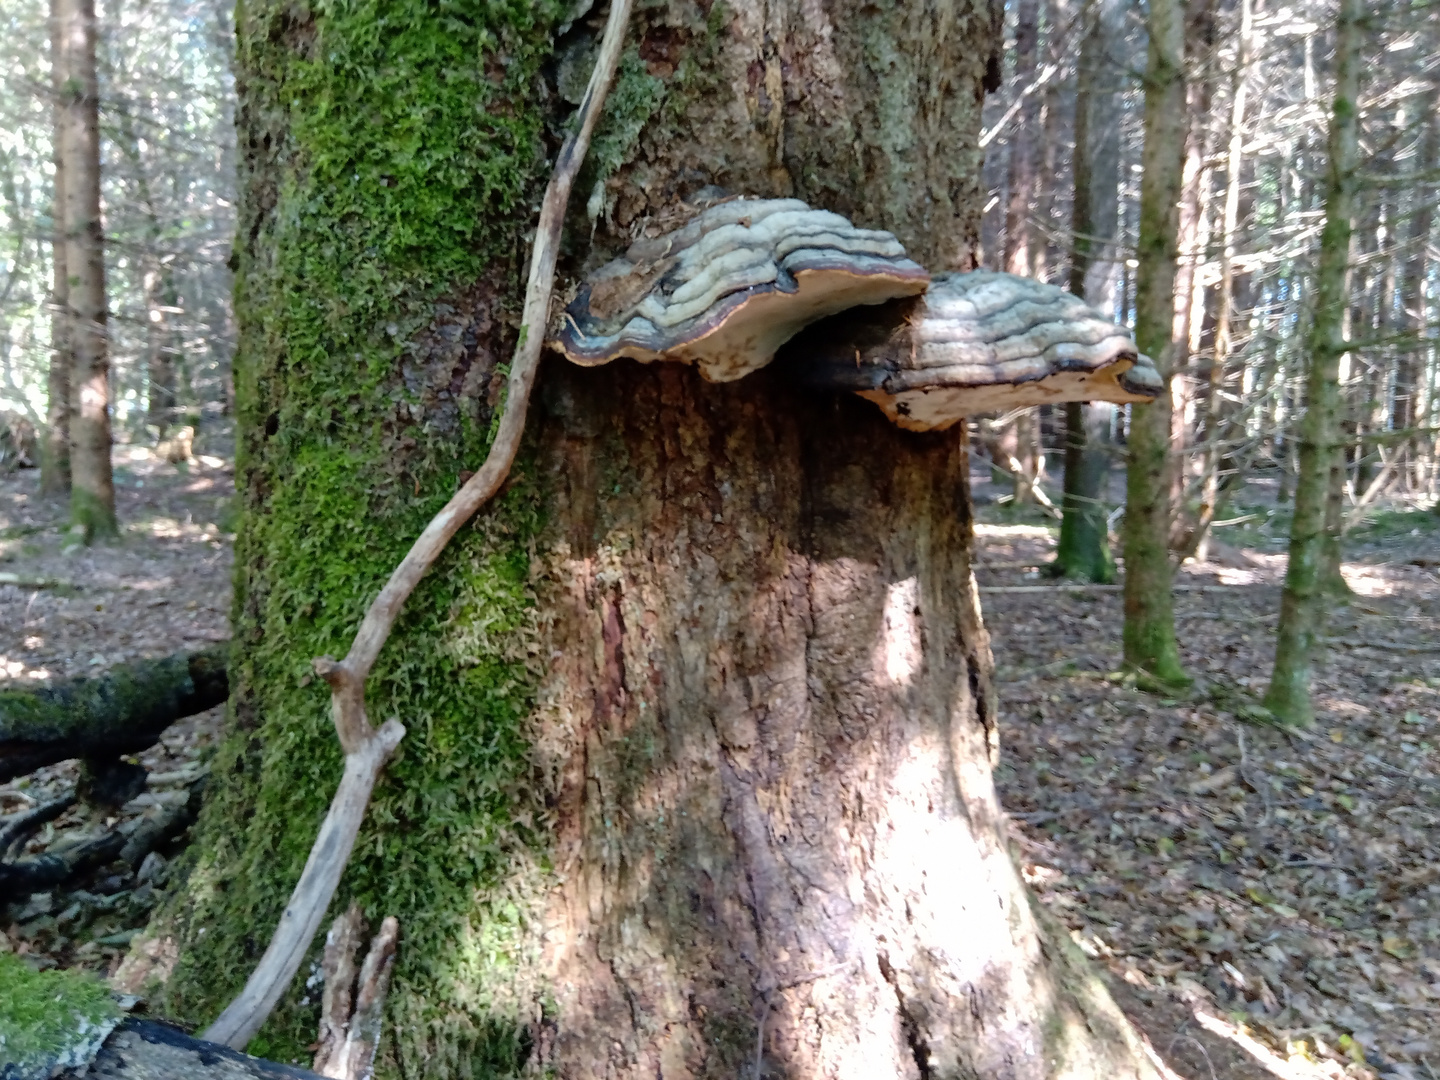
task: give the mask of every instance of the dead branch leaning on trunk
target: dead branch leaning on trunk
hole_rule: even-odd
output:
[[[205,1039],[242,1049],[258,1031],[293,978],[320,925],[354,845],[376,779],[405,734],[405,727],[393,717],[376,729],[366,715],[364,684],[406,600],[461,526],[496,493],[508,475],[523,434],[529,398],[546,334],[558,247],[571,188],[583,161],[620,57],[633,0],[613,0],[594,69],[579,111],[579,123],[562,145],[542,206],[531,257],[520,335],[507,384],[506,400],[493,444],[483,465],[426,527],[368,609],[348,654],[341,662],[322,656],[313,665],[332,688],[332,718],[345,756],[342,779],[305,866],[266,951],[243,990],[205,1033]]]

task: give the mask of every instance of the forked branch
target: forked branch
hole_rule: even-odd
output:
[[[543,201],[530,263],[521,332],[508,379],[506,398],[495,439],[484,463],[427,526],[368,609],[345,659],[318,658],[313,666],[332,688],[332,719],[345,756],[344,774],[305,866],[266,951],[246,985],[203,1037],[241,1050],[258,1031],[294,977],[322,921],[350,855],[375,782],[405,734],[405,727],[393,717],[376,729],[366,716],[364,686],[406,600],[461,526],[496,493],[508,475],[524,432],[528,402],[545,338],[559,242],[571,188],[583,162],[619,60],[633,0],[613,0],[594,69],[579,113],[579,124],[563,144]]]

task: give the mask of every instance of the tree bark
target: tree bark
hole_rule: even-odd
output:
[[[1215,520],[1221,496],[1220,475],[1225,454],[1223,442],[1226,414],[1224,394],[1234,351],[1235,295],[1235,256],[1240,217],[1248,70],[1252,53],[1253,22],[1251,0],[1240,0],[1238,37],[1234,72],[1231,76],[1229,139],[1226,156],[1226,184],[1221,227],[1220,276],[1216,292],[1215,335],[1205,401],[1203,479],[1201,499],[1194,528],[1196,535],[1192,542],[1198,561],[1207,561],[1211,521]]]
[[[1006,207],[1003,264],[1007,272],[1023,276],[1031,276],[1034,244],[1030,220],[1036,201],[1036,154],[1035,137],[1040,103],[1038,94],[1032,94],[1021,107],[1020,117],[1008,140],[1009,160],[1008,198]],[[1039,0],[1018,0],[1016,10],[1015,65],[1011,83],[1012,94],[1022,94],[1035,78],[1039,27]]]
[[[1085,16],[1087,24],[1078,62],[1075,116],[1074,194],[1072,204],[1073,250],[1070,269],[1069,289],[1112,318],[1116,316],[1117,290],[1120,284],[1119,221],[1120,118],[1116,107],[1120,88],[1114,73],[1122,68],[1113,52],[1122,44],[1124,31],[1117,18],[1121,13],[1116,3],[1096,4]],[[1113,583],[1116,567],[1109,548],[1105,490],[1109,474],[1112,404],[1071,402],[1066,405],[1063,512],[1053,574],[1099,583]]]
[[[381,782],[336,901],[404,925],[376,1075],[724,1076],[1150,1076],[1152,1069],[1123,1018],[1033,910],[1008,855],[990,773],[996,718],[989,648],[971,581],[965,428],[927,436],[898,431],[867,401],[808,392],[786,380],[785,362],[723,386],[669,363],[580,369],[550,357],[541,371],[526,442],[506,490],[459,534],[412,596],[366,688],[370,716],[403,718],[409,733]],[[175,937],[180,957],[160,1005],[197,1023],[212,1019],[263,951],[322,817],[337,759],[324,686],[304,680],[296,659],[337,652],[412,537],[484,452],[514,331],[517,267],[545,166],[541,137],[556,138],[593,44],[595,13],[565,32],[496,6],[476,28],[419,5],[373,58],[374,21],[331,9],[314,21],[279,0],[245,5],[239,36],[243,200],[238,263],[242,532],[237,580],[233,729],[217,759],[191,880],[177,887],[150,934]],[[569,281],[713,183],[757,196],[792,195],[894,233],[931,269],[971,267],[981,205],[977,120],[995,23],[976,2],[824,8],[787,2],[644,9],[595,145],[569,238]],[[275,1059],[299,1056],[317,1028],[298,985],[251,1046]]]
[[[62,150],[62,134],[64,127],[64,72],[68,66],[63,55],[65,41],[58,0],[50,0],[49,22],[53,105],[53,180],[51,248],[52,256],[52,285],[49,307],[51,318],[51,356],[48,370],[46,423],[41,450],[41,490],[51,494],[70,493],[69,431],[71,350],[70,346],[69,283],[66,265],[64,160]]]
[[[72,358],[69,419],[72,523],[81,530],[86,542],[117,533],[110,454],[109,373],[103,232],[100,208],[100,143],[96,65],[96,22],[94,0],[57,0],[57,11],[64,40],[62,94],[63,117],[61,145],[65,203],[64,225]]]
[[[1276,658],[1265,704],[1284,724],[1304,725],[1314,719],[1310,693],[1312,656],[1324,615],[1326,508],[1331,486],[1332,463],[1337,452],[1340,360],[1347,350],[1343,329],[1348,261],[1358,163],[1358,102],[1365,7],[1359,0],[1342,0],[1337,23],[1335,68],[1336,77],[1329,136],[1329,161],[1326,179],[1325,222],[1316,277],[1315,307],[1309,332],[1305,412],[1300,427],[1299,462],[1287,571],[1277,632]]]
[[[1123,645],[1126,664],[1166,683],[1188,682],[1180,663],[1175,638],[1169,554],[1170,503],[1168,478],[1171,408],[1169,387],[1176,347],[1174,336],[1174,292],[1177,258],[1178,216],[1185,144],[1184,18],[1179,0],[1152,0],[1148,10],[1149,60],[1145,84],[1145,124],[1139,228],[1135,334],[1138,350],[1152,357],[1166,387],[1154,403],[1131,406],[1128,447],[1127,500],[1123,538],[1125,560]]]

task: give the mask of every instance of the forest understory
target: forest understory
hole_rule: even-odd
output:
[[[1440,1080],[1440,1039],[1433,1034],[1440,996],[1440,691],[1440,516],[1421,510],[1379,510],[1348,537],[1345,572],[1355,596],[1331,612],[1328,646],[1316,674],[1317,725],[1303,733],[1266,726],[1256,708],[1270,665],[1287,525],[1257,485],[1251,523],[1226,531],[1208,563],[1188,566],[1177,576],[1176,609],[1182,656],[1195,685],[1171,696],[1147,692],[1120,674],[1121,597],[1115,589],[1051,585],[1039,572],[1054,547],[1050,524],[985,504],[977,530],[976,567],[997,664],[1002,711],[999,786],[1022,871],[1042,902],[1103,968],[1121,1005],[1178,1073],[1191,1080],[1225,1077],[1387,1077]],[[0,477],[0,575],[0,644],[0,687],[97,672],[134,658],[162,656],[227,638],[233,477],[226,460],[205,456],[178,467],[124,445],[116,449],[117,503],[126,530],[118,544],[73,549],[61,505],[40,497],[32,469]],[[162,893],[181,840],[159,849],[137,869],[113,864],[49,892],[14,898],[0,910],[0,946],[45,967],[81,967],[112,976]],[[184,794],[204,769],[224,712],[213,710],[175,725],[141,761],[150,771],[150,789],[114,813],[71,808],[8,857],[52,852],[108,830],[132,830]],[[74,789],[78,769],[71,761],[0,786],[0,824]]]

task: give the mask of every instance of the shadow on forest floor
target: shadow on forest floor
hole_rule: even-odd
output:
[[[1356,596],[1332,610],[1316,677],[1317,722],[1310,731],[1293,733],[1245,722],[1268,683],[1285,557],[1272,541],[1252,547],[1218,546],[1224,562],[1186,566],[1177,577],[1176,618],[1183,660],[1196,685],[1172,697],[1139,691],[1120,675],[1121,598],[1116,591],[1009,591],[1015,584],[1042,584],[1034,569],[1053,548],[1048,526],[978,524],[976,571],[996,659],[1001,705],[1001,758],[997,780],[1023,874],[1084,949],[1107,966],[1121,1003],[1175,1068],[1188,1077],[1379,1076],[1435,1080],[1440,1050],[1433,1023],[1440,1008],[1440,679],[1440,514],[1383,514],[1348,537],[1344,572]]]

